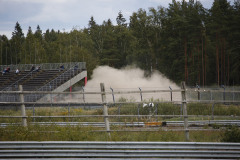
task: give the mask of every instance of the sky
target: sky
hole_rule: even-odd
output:
[[[107,21],[109,18],[116,25],[116,18],[120,10],[124,17],[128,21],[133,12],[137,12],[139,8],[145,9],[147,12],[150,6],[156,8],[160,6],[167,8],[168,4],[172,2],[172,0],[0,0],[0,35],[5,35],[10,39],[17,21],[19,23],[25,35],[25,37],[29,26],[32,28],[33,32],[35,31],[38,24],[44,33],[47,29],[51,29],[69,32],[74,28],[77,29],[83,29],[88,26],[89,19],[92,15],[97,23],[98,24],[102,24],[103,20]],[[213,0],[199,0],[205,8],[209,8],[212,6]]]

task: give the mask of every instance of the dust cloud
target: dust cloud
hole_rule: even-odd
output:
[[[141,91],[148,90],[170,90],[169,86],[173,89],[180,89],[177,85],[168,79],[158,71],[154,71],[150,77],[144,77],[144,71],[134,66],[128,66],[124,68],[120,69],[116,69],[108,66],[98,66],[93,72],[92,79],[88,81],[85,87],[84,91],[100,91],[100,83],[104,83],[106,91],[136,91],[143,90]],[[120,94],[114,95],[115,101],[119,101],[119,99],[124,99],[128,101],[139,101],[143,100],[146,101],[157,100],[155,99],[162,100],[170,100],[170,92],[166,92],[162,93],[143,93],[142,96],[138,93],[139,94],[132,94],[124,95]],[[86,94],[85,98],[89,100],[85,101],[90,101],[98,99],[100,102],[101,97],[95,98],[97,97],[87,96]],[[107,96],[107,101],[113,101],[113,97],[111,94]],[[173,98],[174,96],[176,101],[176,97],[180,97],[178,93],[173,92]]]
[[[138,87],[145,88],[154,88],[169,89],[169,85],[173,89],[178,89],[179,87],[164,76],[159,72],[155,70],[151,76],[152,77],[145,77],[144,75],[144,71],[140,69],[133,66],[128,66],[122,69],[117,69],[107,66],[98,66],[93,72],[92,79],[87,83],[86,88],[88,88],[99,87],[100,83],[104,83],[105,84],[105,88],[111,88],[109,87],[116,88],[140,88]]]

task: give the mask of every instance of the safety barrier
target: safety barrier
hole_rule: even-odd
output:
[[[21,141],[8,141],[6,142],[0,142],[0,159],[44,159],[42,158],[51,159],[89,159],[87,158],[96,159],[121,159],[125,158],[132,159],[161,159],[172,158],[205,159],[240,159],[240,143],[211,143],[201,142],[203,143],[195,142],[88,142],[66,141],[42,141],[44,142],[29,141],[25,142]]]
[[[183,127],[184,123],[183,121],[166,121],[158,122],[160,121],[156,122],[110,122],[108,123],[112,126],[117,126],[134,127],[158,127],[153,130],[159,131],[162,130],[171,130],[172,127]],[[206,121],[202,120],[204,121],[189,121],[189,130],[194,130],[196,129],[192,127],[197,127],[198,130],[215,130],[213,129],[204,129],[198,127],[209,126],[219,125],[215,127],[217,129],[221,127],[232,126],[239,126],[240,128],[240,120],[212,120]],[[29,122],[30,125],[45,125],[71,126],[84,126],[101,127],[105,127],[105,123],[103,122]],[[82,116],[55,116],[57,117],[49,116],[30,116],[27,118],[48,118],[46,117],[55,118],[69,118],[84,117]],[[20,123],[0,123],[0,127],[14,126],[18,126],[22,124]],[[20,116],[5,116],[5,118],[23,118]],[[116,117],[119,115],[112,115],[107,117],[112,118],[113,116]],[[125,129],[121,131],[129,131],[127,132],[131,131]],[[151,128],[146,131],[152,131]],[[0,116],[0,118],[4,118],[3,116]],[[160,127],[167,127],[165,128],[158,128]],[[137,130],[141,130],[141,128],[140,129]],[[132,129],[131,129],[131,130],[135,131]],[[115,131],[117,130],[112,130]]]

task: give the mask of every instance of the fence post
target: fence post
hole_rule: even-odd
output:
[[[214,120],[214,106],[215,104],[213,102],[212,107],[212,120]]]
[[[212,91],[210,91],[211,102],[213,100]]]
[[[82,87],[83,99],[84,104],[85,102],[85,96],[84,92],[85,92],[83,85]]]
[[[170,93],[170,97],[172,103],[172,89],[169,85]]]
[[[183,105],[181,103],[180,108],[180,114],[183,115]],[[181,115],[181,120],[183,120],[183,117]]]
[[[224,89],[223,96],[223,100],[225,104],[225,86],[224,85],[220,86]]]
[[[104,83],[100,83],[101,93],[102,91],[101,95],[103,104],[103,111],[105,123],[105,127],[107,131],[109,136],[110,136],[110,129],[108,117],[108,109],[106,103],[106,99],[105,88]]]
[[[22,103],[21,106],[22,121],[22,126],[27,127],[27,121],[25,108],[24,99],[23,93],[20,93],[20,102]],[[22,85],[19,85],[19,91],[22,92],[23,90],[23,89]]]
[[[33,114],[34,118],[33,116],[33,122],[35,122],[35,105],[33,105]]]
[[[235,91],[233,86],[233,93],[232,91],[233,98],[233,102],[235,99],[235,94],[234,90]]]
[[[68,121],[70,121],[70,103],[68,103]]]
[[[201,100],[200,95],[200,88],[197,84],[198,92],[198,101],[200,101]]]
[[[140,120],[140,105],[139,103],[137,108],[138,116],[138,124]]]
[[[186,89],[185,82],[181,82],[181,86],[182,92],[181,90],[182,100],[183,110],[184,122],[185,138],[186,141],[189,141],[189,137],[188,122],[187,108],[186,97]]]
[[[120,115],[120,111],[121,103],[118,107],[118,114],[119,116]],[[118,116],[118,120],[120,123],[120,117]]]
[[[84,92],[85,92],[83,85],[82,87],[82,91],[83,95],[82,93],[83,97],[84,107],[85,110],[85,96]],[[89,108],[90,110],[90,105]]]
[[[115,106],[115,101],[114,92],[112,88],[110,86],[110,88],[112,92],[113,102]]]
[[[143,101],[142,95],[142,91],[140,87],[139,86],[140,93],[141,101]]]

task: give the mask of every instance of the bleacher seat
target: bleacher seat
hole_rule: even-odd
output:
[[[73,64],[71,63],[65,65],[69,65],[63,70],[59,70],[59,68],[60,64],[46,64],[46,69],[40,69],[39,71],[30,71],[30,69],[31,65],[26,65],[26,67],[25,71],[21,71],[21,69],[19,74],[15,74],[15,72],[13,68],[9,73],[1,74],[0,77],[0,90],[3,91],[14,91],[18,90],[18,86],[22,84],[24,92],[25,91],[52,91],[56,88],[60,86],[81,72],[86,69],[85,66],[85,62],[75,62],[79,64],[83,63],[83,67],[77,69],[73,69]],[[1,98],[0,96],[1,101],[6,101],[4,100],[6,96],[7,95],[0,94]],[[55,67],[49,68],[49,65],[50,66],[57,66],[54,68]],[[37,95],[38,99],[42,98],[38,96]],[[42,65],[44,68],[44,64],[39,64]],[[6,66],[1,66],[2,68]],[[18,67],[20,66],[14,66],[16,67],[14,68]],[[34,101],[37,100],[37,99],[34,99]]]

